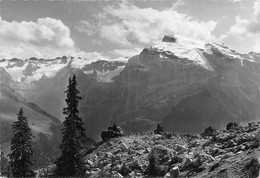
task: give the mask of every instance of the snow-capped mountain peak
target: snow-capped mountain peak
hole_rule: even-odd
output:
[[[73,70],[83,70],[83,72],[87,74],[97,71],[98,76],[101,75],[109,76],[114,77],[112,76],[118,75],[118,71],[122,71],[123,68],[128,59],[123,57],[119,58],[109,59],[106,62],[105,60],[89,59],[79,57],[63,56],[64,57],[59,57],[52,59],[42,59],[32,58],[24,60],[18,59],[12,59],[8,60],[6,59],[0,60],[0,68],[3,68],[10,76],[14,82],[20,82],[29,84],[34,81],[38,80],[42,78],[51,78],[55,77],[58,72],[66,67],[67,67]],[[111,75],[107,73],[117,69],[117,67],[120,67],[120,70],[117,70],[116,74]],[[101,81],[111,81],[111,78],[107,79],[101,79]]]
[[[163,40],[157,44],[150,47],[150,48],[155,50],[160,53],[162,58],[166,58],[168,55],[172,55],[177,57],[180,59],[185,59],[191,61],[195,64],[199,65],[204,68],[209,70],[213,70],[213,69],[209,64],[204,54],[208,54],[210,55],[214,53],[216,53],[220,54],[224,57],[227,57],[231,59],[241,60],[241,65],[243,65],[243,60],[247,60],[253,62],[255,62],[255,60],[250,59],[250,56],[246,54],[241,54],[229,48],[222,43],[221,42],[213,41],[204,41],[196,40],[181,36],[177,35],[173,35],[175,36],[164,36]]]

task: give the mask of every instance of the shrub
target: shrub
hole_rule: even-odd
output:
[[[130,172],[131,174],[131,169],[127,166],[126,165],[124,162],[123,164],[119,171],[118,171],[121,175],[125,176],[129,174]]]
[[[147,175],[152,176],[163,176],[167,173],[168,169],[168,163],[169,163],[171,159],[171,155],[170,150],[169,151],[166,147],[159,145],[157,146],[155,146],[151,151],[148,156],[148,159],[149,163],[147,168],[145,172],[146,172]]]
[[[158,124],[156,130],[153,132],[156,134],[163,134],[164,133],[163,128],[160,124]]]
[[[234,122],[230,123],[228,123],[226,127],[226,130],[230,130],[233,129],[231,130],[235,129],[239,129],[239,124]]]
[[[215,131],[217,130],[211,127],[209,127],[205,129],[201,135],[202,136],[212,136],[216,135],[217,132]]]
[[[108,130],[106,131],[101,132],[101,135],[102,141],[106,142],[107,141],[112,138],[118,137],[123,135],[123,131],[122,130],[118,125],[114,124],[113,125],[112,127],[108,127]]]

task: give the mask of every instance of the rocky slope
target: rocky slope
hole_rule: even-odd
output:
[[[1,82],[12,88],[27,100],[36,104],[55,117],[63,121],[62,109],[64,105],[64,93],[69,75],[76,73],[81,93],[83,99],[80,104],[80,113],[86,124],[87,135],[97,140],[101,131],[113,123],[119,123],[126,132],[137,132],[148,131],[158,123],[162,123],[166,130],[181,133],[199,133],[206,127],[210,125],[220,129],[229,122],[245,122],[257,120],[259,115],[260,105],[260,94],[259,90],[260,82],[260,55],[256,53],[240,54],[230,49],[223,44],[215,42],[205,42],[188,39],[178,36],[165,36],[162,42],[145,49],[138,55],[131,57],[128,61],[124,59],[112,59],[95,61],[82,58],[64,57],[46,60],[33,58],[23,61],[18,59],[0,60],[0,72]]]
[[[171,133],[153,134],[155,133],[140,133],[127,135],[117,138],[113,138],[106,142],[99,145],[89,154],[84,157],[86,162],[87,170],[86,174],[90,177],[163,177],[167,178],[188,177],[205,177],[242,178],[248,177],[255,178],[259,176],[260,166],[259,162],[260,156],[260,122],[256,123],[251,123],[246,126],[236,126],[227,127],[228,130],[215,130],[211,128],[207,128],[201,135],[175,135]],[[153,161],[154,166],[151,165]]]

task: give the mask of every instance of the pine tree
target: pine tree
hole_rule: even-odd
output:
[[[0,168],[0,173],[3,174],[3,173],[7,173],[8,161],[8,160],[5,156],[3,152],[1,152],[1,156],[0,163],[1,161]]]
[[[156,134],[160,134],[164,133],[163,128],[160,124],[157,124],[157,127],[155,131],[153,132]]]
[[[33,176],[33,172],[31,169],[32,164],[31,160],[33,152],[32,145],[32,140],[33,136],[29,127],[28,123],[27,118],[23,116],[23,110],[22,107],[17,115],[18,117],[18,121],[14,122],[12,126],[13,131],[14,135],[11,141],[11,152],[8,156],[10,160],[9,163],[11,172],[13,177],[28,177]]]
[[[63,109],[63,113],[66,115],[65,120],[63,123],[64,126],[62,130],[62,136],[63,134],[62,142],[60,146],[61,151],[61,155],[56,162],[56,166],[55,175],[58,176],[64,176],[68,177],[75,176],[79,177],[85,175],[85,168],[84,163],[81,157],[80,152],[82,148],[81,145],[81,140],[86,138],[85,131],[82,120],[78,115],[79,113],[78,109],[77,109],[79,101],[82,98],[78,96],[80,92],[76,89],[77,84],[76,77],[74,74],[73,78],[69,78],[69,84],[65,93],[67,93],[67,97],[66,102],[68,106]]]

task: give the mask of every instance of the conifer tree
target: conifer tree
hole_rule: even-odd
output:
[[[64,115],[66,115],[65,120],[63,123],[64,126],[62,130],[62,136],[63,134],[62,142],[60,146],[61,152],[61,156],[57,159],[56,164],[55,176],[64,176],[69,177],[74,176],[79,177],[85,175],[85,168],[84,163],[80,154],[81,148],[81,140],[86,138],[85,131],[83,124],[82,119],[78,116],[79,112],[77,107],[80,99],[79,92],[76,87],[77,85],[76,77],[74,74],[73,78],[69,78],[69,84],[65,92],[67,95],[66,101],[67,105],[63,110]]]
[[[17,115],[18,117],[18,121],[14,122],[12,126],[13,131],[14,135],[11,141],[11,152],[8,156],[10,160],[9,163],[11,172],[13,177],[28,177],[33,176],[33,172],[31,169],[32,164],[31,160],[33,152],[32,145],[32,140],[33,136],[29,127],[28,123],[27,118],[23,116],[23,110],[22,107]]]

